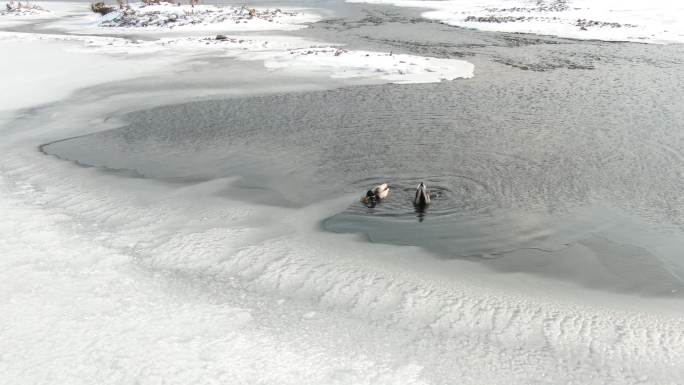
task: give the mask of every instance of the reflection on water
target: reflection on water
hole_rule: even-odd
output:
[[[419,222],[423,222],[424,221],[428,206],[414,204],[414,209]]]

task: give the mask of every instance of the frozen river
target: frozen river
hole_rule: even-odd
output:
[[[386,181],[392,186],[392,199],[370,210],[353,198],[346,209],[321,221],[327,231],[366,234],[371,241],[422,247],[444,258],[470,258],[505,271],[535,272],[578,281],[592,287],[625,290],[636,293],[678,296],[684,282],[683,237],[661,237],[662,229],[684,225],[684,204],[679,196],[684,155],[684,100],[679,96],[684,79],[681,47],[569,41],[492,36],[489,43],[468,53],[494,63],[478,65],[480,75],[472,79],[424,85],[389,85],[343,88],[335,90],[196,102],[141,111],[122,117],[128,124],[121,128],[49,143],[42,150],[65,159],[141,177],[191,183],[238,176],[231,197],[272,206],[302,207],[351,194],[361,195],[368,187]],[[397,28],[408,39],[391,42],[410,53],[438,55],[444,42],[438,38],[449,33],[439,24],[417,25],[414,39],[409,40],[413,24],[383,26],[382,17],[374,21],[380,34],[397,35]],[[436,195],[433,205],[423,213],[416,213],[410,201],[418,182],[426,181]],[[477,40],[460,42],[460,46],[476,45]],[[362,46],[362,38],[349,43]]]
[[[200,50],[165,56],[149,34],[133,47],[103,36],[70,41],[25,40],[47,53],[70,69],[87,59],[110,72],[110,82],[81,76],[75,92],[31,105],[32,92],[40,94],[40,78],[15,101],[20,108],[0,112],[3,157],[0,164],[0,254],[0,383],[49,383],[424,384],[679,384],[684,378],[684,256],[684,201],[680,195],[684,164],[684,46],[575,40],[558,37],[465,29],[422,17],[419,8],[319,2],[307,5],[321,17],[307,28],[277,32],[281,38],[339,43],[362,59],[379,51],[407,66],[463,66],[463,60],[474,65],[474,76],[432,83],[386,84],[388,77],[371,77],[387,68],[354,67],[355,74],[294,60],[284,70],[276,65],[286,58],[270,52],[256,58]],[[358,201],[367,188],[385,181],[393,188],[389,199],[371,210]],[[414,188],[423,180],[435,193],[431,207],[419,212],[410,204]],[[41,21],[4,27],[15,32],[47,31],[65,36],[59,25]]]

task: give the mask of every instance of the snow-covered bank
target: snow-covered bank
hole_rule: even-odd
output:
[[[0,32],[0,50],[4,56],[0,64],[0,72],[11,76],[2,76],[3,91],[0,95],[0,110],[11,110],[35,106],[65,98],[74,91],[85,87],[133,78],[150,74],[160,74],[170,72],[179,59],[171,57],[164,58],[147,56],[133,60],[95,52],[91,50],[87,52],[83,51],[83,41],[52,35],[21,34]],[[112,39],[101,38],[97,40],[104,44]]]
[[[50,12],[43,8],[39,5],[28,2],[23,3],[21,2],[9,1],[11,2],[6,3],[5,9],[0,9],[0,16],[4,16],[9,15],[22,17],[25,16],[32,16],[44,14]]]
[[[432,1],[412,0],[346,0],[350,2],[361,2],[430,9],[422,14],[425,18],[437,20],[450,25],[489,31],[531,33],[581,39],[592,39],[610,41],[628,41],[652,43],[684,43],[684,25],[681,21],[684,16],[684,3],[673,0],[656,0],[652,1],[632,0],[628,1],[608,0],[597,1],[587,0],[545,0],[537,1],[515,0],[479,0],[475,1],[463,0]]]
[[[490,277],[466,263],[437,261],[414,249],[371,244],[317,230],[316,220],[348,202],[348,197],[302,210],[248,204],[218,196],[229,181],[219,180],[173,188],[152,180],[125,178],[49,158],[16,146],[6,151],[0,166],[0,228],[5,236],[0,244],[0,294],[0,349],[3,353],[3,377],[10,382],[40,383],[47,380],[80,383],[120,383],[133,378],[144,384],[156,382],[209,384],[216,380],[234,383],[332,384],[490,384],[569,383],[573,384],[640,383],[674,384],[684,374],[679,364],[684,358],[682,317],[652,311],[658,300],[607,297],[608,307],[554,299],[560,288],[549,286],[549,290],[528,296],[517,291],[527,283],[538,290],[538,281],[524,275]],[[614,310],[630,300],[637,310]],[[486,286],[496,278],[505,289]],[[593,301],[602,296],[591,292]]]
[[[345,378],[365,383],[420,384],[421,367],[414,364],[397,365],[381,356],[366,357],[352,350],[335,350],[323,343],[301,344],[300,339],[307,334],[314,341],[313,331],[308,332],[304,329],[325,320],[321,314],[316,315],[317,320],[307,320],[303,315],[314,314],[309,307],[295,308],[290,301],[263,298],[215,281],[202,283],[171,271],[156,271],[137,266],[130,255],[97,243],[79,230],[84,228],[63,213],[45,211],[44,203],[26,204],[36,198],[35,185],[10,180],[3,173],[0,177],[0,230],[3,235],[0,246],[0,380],[4,383],[120,384],[127,383],[209,384],[218,382],[236,384],[268,383],[291,384],[348,383]],[[281,326],[275,334],[268,326],[269,321],[277,325],[285,319],[302,327],[301,331]],[[337,324],[348,330],[363,330],[363,324],[342,322]],[[337,339],[339,335],[319,329],[317,336],[328,340]],[[253,311],[260,318],[269,313],[270,320],[254,320]]]
[[[105,15],[96,22],[100,27],[111,28],[130,28],[145,29],[150,27],[192,29],[237,30],[262,30],[277,29],[281,30],[296,29],[304,27],[304,23],[318,20],[317,16],[291,10],[272,9],[240,7],[221,7],[206,5],[189,6],[164,3],[149,5],[142,3],[129,4],[126,9],[114,11]]]
[[[57,2],[40,4],[41,9],[49,13],[48,21],[39,27],[63,30],[67,34],[45,34],[0,32],[0,50],[13,53],[0,67],[7,70],[23,65],[33,68],[26,77],[27,81],[45,84],[46,91],[35,97],[34,104],[55,100],[48,90],[55,88],[65,95],[71,90],[90,85],[100,76],[99,82],[120,80],[123,73],[128,78],[151,74],[158,69],[166,72],[183,70],[182,62],[196,59],[200,56],[206,59],[228,57],[240,60],[262,61],[268,70],[306,76],[331,77],[337,79],[346,79],[353,83],[365,82],[419,83],[473,77],[474,65],[461,60],[432,58],[410,55],[394,55],[390,52],[351,51],[333,43],[319,42],[291,36],[226,36],[226,31],[252,32],[304,28],[308,22],[317,20],[318,16],[295,8],[271,9],[261,8],[175,5],[164,3],[155,5],[133,4],[123,10],[117,10],[101,16],[92,12],[84,3],[78,4]],[[59,75],[54,83],[46,82],[52,71],[38,71],[42,65],[40,59],[50,56],[59,63]],[[6,99],[0,109],[11,109],[26,106],[20,93],[17,98],[9,92],[4,94]],[[105,55],[123,55],[127,55],[126,59],[112,57],[110,69],[105,63],[99,71],[94,64]],[[63,47],[52,56],[44,54],[39,47],[49,43],[48,52],[59,44]],[[7,14],[2,18],[9,24],[24,17]],[[149,38],[140,40],[120,36],[136,36],[144,32]],[[96,53],[91,63],[84,54]],[[223,33],[206,36],[208,31],[219,31]],[[141,62],[135,65],[130,61],[134,57]],[[117,34],[117,37],[106,37],[101,34]],[[73,76],[75,72],[82,72],[84,76]]]
[[[227,57],[249,61],[261,61],[268,70],[309,77],[330,77],[355,81],[404,83],[422,83],[473,77],[474,65],[461,60],[432,58],[410,55],[394,55],[390,53],[346,50],[342,48],[300,38],[275,36],[206,37],[164,38],[156,40],[136,41],[121,38],[89,36],[10,33],[0,33],[0,50],[13,53],[0,66],[0,70],[11,72],[22,68],[21,76],[10,77],[7,81],[10,85],[0,99],[0,109],[15,109],[48,102],[65,96],[76,89],[96,84],[142,76],[180,71],[187,67],[183,62],[195,59],[200,55],[206,58]],[[49,59],[53,66],[45,67],[45,59]],[[38,87],[43,90],[38,95],[32,90]]]
[[[131,3],[121,10],[111,6],[112,11],[102,15],[93,12],[83,4],[81,13],[72,15],[71,19],[61,19],[49,24],[49,28],[57,28],[71,33],[88,34],[162,33],[171,31],[188,33],[193,32],[222,31],[220,32],[235,31],[294,30],[304,28],[310,23],[319,20],[320,16],[308,9],[294,8],[262,8],[204,5],[191,6],[187,4],[180,5],[162,2],[158,4]]]
[[[147,41],[133,42],[126,40],[89,40],[87,44],[99,52],[124,53],[130,54],[173,50],[183,52],[206,53],[248,61],[262,61],[267,69],[305,76],[328,76],[338,79],[366,79],[370,81],[397,83],[425,83],[462,78],[471,78],[474,74],[474,66],[467,61],[454,59],[445,59],[384,52],[349,50],[340,45],[313,41],[297,37],[273,36],[234,36],[218,35],[214,37],[198,38],[193,37],[177,38],[163,38],[156,41]]]
[[[266,67],[272,69],[285,69],[302,73],[313,72],[330,72],[335,78],[371,78],[378,77],[385,81],[393,83],[419,83],[438,82],[442,80],[453,80],[459,78],[469,78],[473,76],[474,66],[470,63],[460,60],[433,58],[402,54],[383,53],[367,51],[348,51],[343,49],[331,47],[290,50],[281,55],[275,55],[265,61]]]
[[[25,2],[10,2],[3,4],[0,10],[0,28],[5,27],[11,27],[19,25],[33,23],[38,21],[55,20],[64,17],[83,13],[87,3],[51,2]]]

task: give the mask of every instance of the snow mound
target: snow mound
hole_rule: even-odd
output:
[[[51,12],[46,9],[35,3],[31,3],[27,1],[23,3],[21,1],[15,2],[16,1],[11,1],[5,4],[5,9],[0,9],[0,16],[10,15],[23,17],[24,16],[32,16],[45,14]]]
[[[300,12],[289,10],[240,7],[230,6],[226,7],[209,5],[177,5],[163,2],[156,4],[137,3],[129,5],[122,9],[111,12],[101,17],[96,24],[100,27],[111,28],[127,28],[150,29],[186,27],[197,29],[213,25],[224,27],[228,25],[242,25],[249,29],[294,29],[303,27],[302,22],[313,21],[312,17]]]
[[[378,79],[383,82],[398,83],[426,83],[473,77],[474,65],[463,60],[447,59],[383,52],[349,50],[333,45],[291,37],[267,36],[234,37],[221,35],[208,38],[187,37],[183,38],[167,38],[149,42],[144,41],[133,43],[127,40],[120,39],[113,43],[109,40],[98,40],[89,42],[100,51],[116,53],[155,52],[174,49],[189,52],[208,52],[247,61],[262,61],[267,69],[306,75],[316,74],[337,79]]]
[[[362,51],[351,51],[334,47],[289,50],[285,56],[277,55],[265,61],[266,67],[272,69],[281,69],[288,68],[292,70],[309,71],[330,71],[333,78],[352,78],[377,77],[392,83],[425,83],[462,78],[469,78],[473,76],[474,66],[469,62],[451,59],[443,59],[403,54],[395,54],[382,52]]]

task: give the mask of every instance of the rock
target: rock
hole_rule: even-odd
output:
[[[221,34],[217,34],[215,38],[215,40],[227,40],[227,36]]]
[[[104,2],[99,2],[91,4],[91,9],[94,13],[98,13],[102,15],[105,15],[116,10],[115,8],[110,6],[106,6]]]

